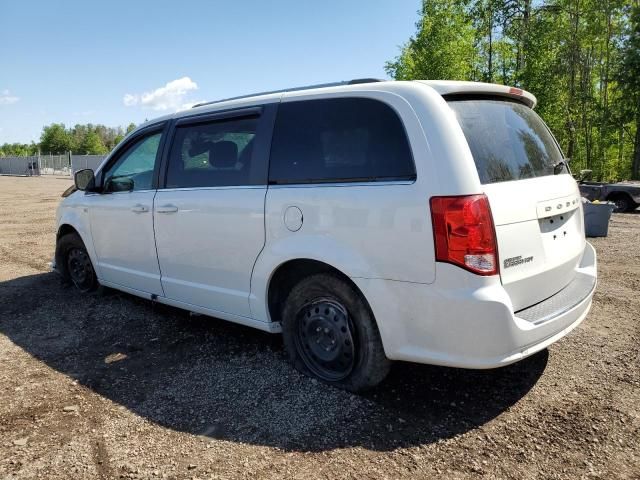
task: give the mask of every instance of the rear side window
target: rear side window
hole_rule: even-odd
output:
[[[170,152],[166,188],[184,188],[250,185],[256,183],[252,170],[253,146],[258,122],[258,118],[230,119],[177,127]]]
[[[374,181],[415,179],[415,169],[406,133],[399,117],[391,107],[376,100],[364,98],[334,98],[282,103],[278,109],[271,150],[269,182],[275,184]]]
[[[541,118],[530,108],[517,102],[492,99],[464,99],[458,100],[454,97],[447,102],[455,113],[469,145],[481,182],[485,184],[531,178],[569,172],[565,166],[553,167],[563,160],[562,155],[554,139]]]

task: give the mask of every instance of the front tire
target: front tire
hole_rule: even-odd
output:
[[[94,290],[98,287],[98,281],[88,253],[80,237],[74,233],[70,233],[60,238],[56,250],[56,262],[64,279],[70,282],[80,291],[84,293],[90,292]]]
[[[321,273],[304,278],[292,289],[285,303],[282,314],[282,324],[284,343],[291,362],[299,371],[334,386],[353,392],[365,390],[378,384],[386,377],[391,363],[385,356],[377,325],[369,307],[359,291],[348,281],[336,275],[328,273]]]

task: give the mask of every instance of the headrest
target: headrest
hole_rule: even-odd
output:
[[[213,143],[209,153],[209,163],[216,168],[230,168],[236,165],[238,154],[238,148],[236,143],[231,141],[221,141]]]
[[[209,151],[213,146],[213,142],[209,141],[198,140],[196,141],[192,141],[191,145],[189,149],[188,153],[190,157],[194,157]]]

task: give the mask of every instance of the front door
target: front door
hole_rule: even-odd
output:
[[[164,291],[167,298],[219,312],[250,317],[249,299],[252,268],[264,244],[264,205],[266,190],[266,179],[269,135],[264,133],[262,126],[266,121],[262,111],[253,109],[204,118],[183,119],[176,126],[168,158],[165,187],[158,190],[154,203],[156,243]]]
[[[153,224],[153,200],[156,192],[153,181],[155,164],[158,158],[162,137],[162,127],[135,136],[116,153],[116,157],[106,166],[102,173],[102,193],[90,194],[87,198],[90,211],[92,236],[98,261],[97,270],[101,280],[149,294],[162,295],[159,269],[155,247]]]

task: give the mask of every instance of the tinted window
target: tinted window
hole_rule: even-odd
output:
[[[391,107],[376,100],[361,98],[338,98],[284,103],[279,106],[271,149],[269,181],[273,183],[299,183],[415,179],[415,170],[410,148],[401,120]]]
[[[182,126],[177,128],[170,152],[166,188],[229,186],[248,185],[253,184],[252,165],[253,147],[258,118],[245,118]]]
[[[136,141],[131,145],[125,148],[125,150],[119,157],[104,173],[104,180],[105,191],[115,192],[113,191],[147,190],[152,188],[153,171],[162,134],[163,133],[160,132],[151,134]]]
[[[465,135],[474,159],[481,182],[485,184],[544,176],[556,173],[567,173],[566,167],[553,168],[562,159],[562,155],[555,141],[543,121],[531,108],[519,103],[501,100],[474,99],[472,100],[450,100],[449,105],[454,111]]]

